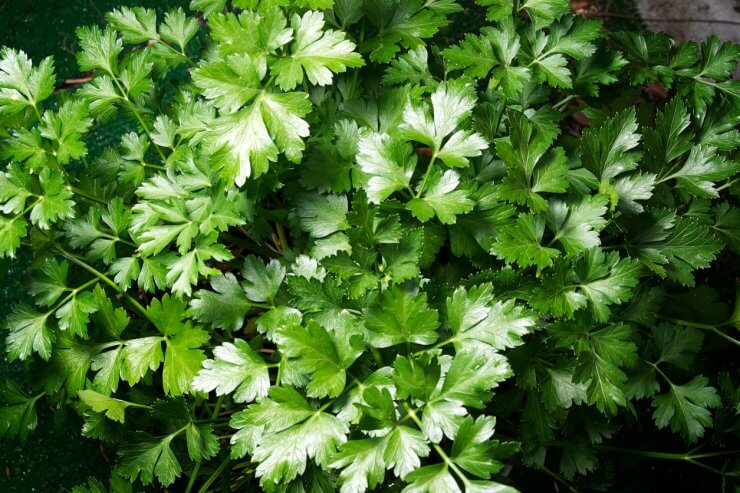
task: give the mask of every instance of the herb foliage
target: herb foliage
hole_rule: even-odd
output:
[[[531,468],[591,487],[599,483],[600,459],[623,427],[662,429],[688,444],[723,443],[722,430],[738,413],[737,375],[701,372],[704,346],[718,344],[736,351],[740,312],[728,314],[696,276],[724,251],[738,252],[740,215],[736,207],[739,85],[732,78],[740,47],[715,39],[677,44],[663,34],[605,33],[600,23],[570,15],[567,0],[477,1],[488,11],[488,25],[447,47],[433,40],[461,8],[452,0],[233,0],[192,0],[193,14],[175,9],[159,19],[153,10],[121,8],[107,14],[107,26],[78,29],[78,63],[93,79],[73,91],[57,91],[52,59],[33,62],[21,51],[6,47],[0,54],[0,114],[5,170],[0,176],[0,256],[14,256],[21,248],[35,255],[25,302],[6,317],[7,357],[29,364],[29,390],[11,381],[1,390],[0,435],[24,438],[35,427],[38,404],[71,409],[84,418],[83,434],[118,450],[110,491],[174,485],[180,491],[262,488],[267,491],[517,491],[508,470]],[[129,122],[118,144],[95,156],[88,152],[86,140],[114,119]],[[650,100],[647,88],[663,86],[671,97],[666,102]],[[76,492],[103,492],[109,488],[93,478]],[[578,111],[591,122],[581,133],[569,117]],[[676,457],[701,465],[691,453]],[[736,473],[714,469],[725,479]]]

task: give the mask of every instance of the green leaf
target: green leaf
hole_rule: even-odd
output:
[[[345,38],[345,34],[341,31],[323,30],[325,22],[323,12],[309,11],[301,16],[295,13],[291,20],[291,25],[294,32],[289,56],[279,58],[272,66],[272,70],[277,74],[276,83],[285,91],[293,89],[304,80],[304,72],[308,80],[313,84],[322,86],[331,84],[333,77],[333,73],[344,73],[348,67],[359,67],[365,64],[360,54],[354,52],[355,44]]]
[[[53,60],[50,56],[44,60],[35,68],[25,52],[4,47],[0,52],[0,114],[13,115],[32,107],[38,112],[40,103],[53,94],[56,81],[54,71]]]
[[[575,312],[589,305],[597,321],[606,321],[611,313],[610,305],[622,303],[630,299],[633,290],[637,285],[641,271],[640,262],[631,258],[620,259],[617,252],[604,253],[601,249],[594,248],[585,252],[582,258],[577,261],[573,270],[569,270],[568,264],[563,261],[556,264],[553,272],[543,279],[541,286],[535,289],[532,303],[534,307],[544,313],[550,311],[557,317],[572,317]]]
[[[210,279],[210,284],[213,291],[205,290],[196,291],[194,297],[190,302],[190,308],[188,312],[195,320],[219,328],[230,330],[239,330],[244,323],[244,319],[249,309],[253,306],[247,298],[246,293],[233,274],[227,273]]]
[[[471,93],[470,87],[463,84],[441,84],[431,97],[431,117],[428,104],[417,106],[410,101],[404,110],[401,134],[405,139],[420,142],[431,146],[433,154],[448,166],[453,167],[468,167],[468,158],[480,155],[482,150],[489,146],[479,134],[457,129],[462,121],[468,117],[474,105],[475,100]]]
[[[407,203],[407,207],[416,218],[425,223],[435,215],[444,224],[454,224],[457,215],[466,213],[473,209],[475,204],[468,196],[466,191],[457,189],[460,183],[459,175],[454,170],[448,170],[443,173],[435,169],[430,174],[422,197],[413,199]]]
[[[557,199],[550,200],[549,206],[545,217],[547,226],[553,233],[554,237],[551,243],[557,241],[561,244],[567,253],[572,254],[600,245],[599,231],[604,228],[607,222],[603,216],[606,212],[607,199],[604,195],[584,196],[580,202],[567,203]]]
[[[217,42],[217,51],[223,58],[233,54],[246,55],[252,58],[262,75],[266,74],[267,66],[267,58],[293,39],[293,29],[287,26],[287,20],[281,8],[268,8],[260,11],[246,10],[240,13],[238,17],[233,13],[211,15],[208,20],[213,40]],[[223,1],[217,10],[223,12]]]
[[[491,252],[500,258],[510,263],[516,262],[522,269],[534,264],[541,270],[551,266],[560,253],[558,250],[542,245],[542,241],[545,228],[545,221],[542,217],[529,214],[522,214],[517,219],[516,224],[502,227],[496,241],[491,248]]]
[[[139,478],[143,484],[151,484],[155,476],[162,485],[166,486],[173,483],[182,471],[181,467],[171,447],[171,443],[175,435],[169,435],[162,437],[156,437],[144,432],[135,432],[131,438],[119,451],[119,461],[116,467],[117,472],[132,482]]]
[[[50,306],[54,304],[62,294],[69,290],[67,283],[69,264],[63,261],[59,262],[53,259],[46,259],[43,264],[40,273],[34,275],[29,285],[28,291],[34,298],[37,304],[45,306]]]
[[[129,406],[141,407],[131,402],[109,397],[92,390],[80,390],[78,395],[82,401],[94,411],[100,413],[104,413],[106,417],[112,420],[124,423],[125,419],[125,411]]]
[[[423,410],[422,421],[422,431],[425,437],[435,443],[440,442],[444,436],[453,439],[456,434],[464,416],[468,413],[466,406],[481,410],[492,394],[488,391],[513,374],[505,357],[476,347],[470,347],[458,352],[452,361],[443,383],[432,395],[430,400]]]
[[[628,325],[620,323],[593,330],[585,319],[579,319],[574,323],[560,323],[554,327],[561,346],[572,345],[578,355],[578,364],[573,374],[572,383],[587,385],[586,394],[589,404],[595,405],[598,410],[606,414],[616,414],[618,406],[626,405],[624,387],[627,377],[621,367],[634,365],[637,360],[637,347],[630,339],[633,332]]]
[[[27,235],[27,223],[22,217],[18,216],[8,219],[4,216],[0,216],[0,258],[9,257],[14,257],[16,251],[20,245],[22,239]]]
[[[548,204],[541,193],[564,193],[568,187],[567,175],[568,171],[567,160],[561,147],[548,152],[552,138],[536,129],[523,114],[509,113],[511,136],[497,141],[496,151],[506,164],[509,171],[502,184],[498,186],[500,197],[523,205],[527,204],[534,213],[547,209]]]
[[[684,189],[693,196],[710,197],[718,197],[718,192],[714,183],[730,177],[740,171],[740,165],[730,160],[726,160],[715,148],[700,146],[694,146],[691,150],[686,160],[681,168],[668,176],[661,179],[661,181],[676,179],[677,186]]]
[[[299,197],[296,203],[296,211],[299,222],[303,230],[309,233],[313,238],[324,238],[336,232],[348,229],[349,225],[346,220],[346,215],[348,211],[347,196],[330,194],[326,195],[314,194],[306,194]]]
[[[701,349],[704,338],[703,334],[698,330],[690,328],[683,328],[664,323],[651,329],[652,336],[658,350],[659,359],[655,362],[658,364],[664,362],[672,364],[684,370],[689,370],[694,360],[696,355]]]
[[[127,340],[121,357],[122,362],[121,371],[121,375],[131,386],[140,381],[146,375],[148,371],[156,371],[160,366],[164,358],[164,354],[162,350],[162,337],[153,336]]]
[[[681,284],[690,286],[694,284],[693,270],[708,267],[722,247],[722,243],[714,236],[708,228],[693,219],[685,218],[676,219],[674,213],[669,213],[657,219],[652,228],[643,229],[634,245],[633,254],[652,270],[662,276],[668,276]],[[671,226],[675,221],[675,225],[671,230]]]
[[[241,55],[233,54],[222,60],[217,60],[204,63],[192,72],[193,81],[202,91],[203,96],[208,99],[213,100],[215,105],[224,113],[233,113],[247,103],[253,100],[262,93],[261,77],[256,66],[249,55]]]
[[[156,12],[152,9],[147,9],[139,7],[130,8],[126,7],[121,7],[107,13],[106,18],[112,27],[121,34],[124,42],[136,44],[148,42],[159,38],[156,23]]]
[[[436,330],[439,326],[437,310],[428,308],[426,293],[411,294],[397,286],[393,286],[382,295],[382,307],[369,307],[365,313],[365,323],[369,332],[368,341],[372,346],[381,348],[406,343],[426,345],[434,343],[438,337]]]
[[[452,446],[450,457],[453,462],[469,473],[480,478],[487,479],[493,474],[497,473],[503,469],[504,464],[496,459],[505,457],[504,448],[508,448],[511,453],[517,452],[517,447],[513,444],[502,445],[496,440],[491,440],[494,430],[496,421],[494,417],[480,416],[475,421],[469,416],[462,421]]]
[[[165,13],[164,21],[160,26],[160,33],[162,38],[177,45],[184,54],[186,46],[190,40],[194,38],[198,31],[199,26],[196,18],[186,16],[182,8],[178,7],[177,9],[171,10]]]
[[[209,392],[215,390],[217,395],[221,396],[233,393],[234,402],[251,402],[257,398],[266,396],[270,383],[267,364],[243,339],[234,339],[234,343],[226,342],[214,349],[214,360],[208,359],[203,362],[203,367],[194,378],[192,386],[194,390]]]
[[[529,313],[514,304],[514,300],[498,301],[494,303],[493,290],[491,284],[484,284],[467,290],[462,287],[457,288],[451,297],[447,299],[447,317],[453,335],[452,339],[459,350],[474,348],[485,350],[499,351],[523,344],[522,337],[531,331],[535,324],[535,318]]]
[[[36,403],[43,394],[33,397],[28,395],[14,382],[10,380],[6,380],[0,387],[0,398],[5,405],[0,406],[0,437],[6,436],[10,438],[19,437],[22,442],[26,441],[28,434],[36,428],[38,421],[36,410]]]
[[[249,300],[257,302],[271,302],[277,294],[286,274],[286,270],[278,261],[273,259],[267,264],[255,256],[247,256],[244,261],[242,272],[244,280],[243,286]]]
[[[672,430],[679,434],[689,443],[693,443],[703,436],[706,428],[712,426],[712,419],[709,409],[721,406],[721,400],[715,388],[708,385],[708,379],[700,374],[684,385],[676,385],[670,382],[670,389],[667,393],[658,395],[653,398],[653,406],[655,410],[653,414],[656,425],[660,428],[665,428],[670,424]]]
[[[437,492],[452,493],[461,493],[462,491],[450,472],[446,463],[441,463],[422,467],[414,471],[406,477],[406,481],[410,483],[404,490],[405,493],[433,493]]]
[[[369,178],[365,187],[370,202],[378,204],[395,192],[405,189],[410,190],[409,184],[416,165],[417,159],[410,145],[402,141],[393,139],[386,134],[380,134],[373,132],[368,132],[360,138],[357,159],[361,169]]]
[[[200,461],[211,459],[218,453],[219,447],[218,437],[214,434],[212,425],[197,425],[192,422],[186,426],[186,437],[188,453],[191,460]]]
[[[200,347],[209,340],[208,333],[201,328],[191,326],[189,322],[182,322],[185,312],[185,305],[183,301],[165,295],[159,300],[154,299],[147,309],[148,318],[153,321],[158,330],[164,335],[166,346],[164,357],[163,382],[164,391],[168,394],[174,396],[186,393],[191,389],[193,378],[200,369],[205,356]],[[150,357],[149,367],[156,357]],[[144,361],[135,366],[144,367]],[[161,361],[161,347],[158,348],[159,356]]]
[[[283,93],[271,93],[261,92],[250,105],[234,113],[220,116],[213,121],[205,135],[206,142],[213,151],[223,151],[223,174],[238,186],[242,186],[250,176],[256,177],[268,171],[270,162],[275,162],[281,152],[290,160],[296,162],[300,160],[305,146],[302,138],[309,135],[309,124],[303,119],[312,107],[307,94],[299,92]]]
[[[166,281],[176,296],[191,295],[193,285],[197,283],[200,275],[206,277],[219,272],[205,263],[209,260],[222,261],[229,260],[232,255],[226,248],[219,244],[213,243],[215,239],[215,234],[207,236],[199,238],[194,249],[181,256],[172,256],[167,265]]]
[[[401,237],[398,243],[381,245],[380,252],[385,262],[385,271],[390,277],[393,282],[400,283],[410,279],[419,275],[422,250],[424,237],[424,233],[422,229],[408,229]]]
[[[34,353],[38,353],[44,360],[49,360],[52,350],[52,344],[55,340],[53,332],[47,325],[47,321],[52,312],[40,313],[25,305],[21,305],[13,309],[5,322],[10,332],[7,338],[7,345],[8,357],[10,361],[18,359],[25,360]]]
[[[310,382],[307,387],[307,396],[312,397],[338,397],[344,389],[347,375],[346,371],[362,353],[364,348],[363,327],[346,312],[342,312],[334,324],[326,328],[313,321],[309,322],[306,328],[296,325],[280,331],[276,338],[281,351],[288,357],[288,365],[300,373],[310,375]]]
[[[55,315],[58,319],[59,329],[63,331],[68,330],[77,335],[87,339],[87,326],[89,322],[89,315],[98,309],[91,292],[87,291],[78,294],[74,290],[71,299],[61,306],[55,311]]]
[[[400,49],[399,44],[407,48],[411,48],[425,44],[423,39],[432,37],[442,27],[450,23],[444,13],[436,12],[432,8],[435,3],[428,3],[429,8],[424,9],[420,8],[417,2],[413,3],[395,4],[387,1],[382,4],[375,4],[375,8],[365,10],[368,20],[382,32],[379,36],[375,36],[368,40],[360,46],[361,51],[370,53],[370,59],[375,62],[386,63],[393,59]]]
[[[270,396],[233,415],[230,425],[239,430],[232,438],[232,444],[239,444],[233,452],[251,451],[253,461],[258,463],[256,473],[263,484],[292,481],[296,476],[304,473],[308,459],[312,459],[320,466],[327,467],[338,446],[346,441],[347,426],[333,415],[314,409],[303,397],[290,387],[274,387],[270,392]]]
[[[426,47],[420,46],[412,49],[392,60],[383,77],[383,83],[387,85],[404,84],[411,82],[423,84],[435,84],[434,79],[429,71],[428,58]]]
[[[101,69],[111,75],[115,75],[118,71],[118,59],[122,49],[122,42],[113,29],[107,26],[102,32],[98,26],[94,25],[90,27],[81,27],[77,29],[77,35],[81,51],[77,52],[77,60],[81,70],[88,70]]]
[[[639,144],[640,136],[637,132],[638,128],[634,109],[630,108],[606,119],[599,127],[590,127],[584,131],[582,143],[581,159],[584,166],[595,174],[599,180],[609,180],[626,171],[634,170],[641,154],[633,149]]]

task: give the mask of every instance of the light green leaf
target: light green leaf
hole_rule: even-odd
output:
[[[426,345],[434,343],[438,337],[436,330],[439,326],[437,310],[428,308],[426,293],[410,294],[398,286],[393,286],[383,294],[381,306],[367,308],[365,315],[365,322],[369,332],[368,341],[372,346],[381,348],[406,343],[410,343]]]
[[[209,392],[215,390],[218,396],[234,393],[233,398],[236,402],[251,402],[257,398],[266,396],[270,383],[267,364],[244,340],[236,338],[233,343],[226,342],[214,349],[214,360],[208,359],[203,362],[203,367],[194,378],[192,386],[194,390]]]
[[[396,191],[408,189],[412,174],[416,166],[417,159],[410,145],[399,140],[393,139],[386,134],[380,134],[373,132],[368,132],[360,138],[357,161],[363,173],[369,177],[365,189],[371,202],[376,204],[383,201]]]
[[[39,110],[39,104],[53,94],[55,83],[55,77],[52,57],[46,58],[35,68],[31,61],[23,51],[14,50],[10,48],[3,48],[0,52],[0,114],[14,115],[30,107]]]
[[[323,30],[324,24],[323,12],[309,11],[301,16],[295,13],[291,21],[294,33],[289,55],[278,59],[272,66],[272,70],[277,74],[276,83],[285,91],[293,89],[304,80],[304,74],[312,84],[323,86],[330,84],[333,78],[333,73],[344,73],[348,67],[359,67],[365,64],[360,54],[354,52],[355,44],[346,39],[343,32],[331,30]]]

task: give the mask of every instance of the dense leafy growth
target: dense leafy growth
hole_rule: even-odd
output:
[[[599,22],[570,15],[568,0],[478,0],[489,24],[455,43],[431,42],[461,8],[454,0],[192,0],[193,12],[119,8],[107,14],[107,26],[78,29],[78,63],[93,78],[78,88],[57,91],[52,59],[31,62],[23,52],[7,47],[0,54],[0,153],[6,166],[0,176],[0,257],[32,252],[26,301],[6,317],[7,357],[31,365],[27,387],[10,381],[0,391],[0,435],[24,438],[36,425],[36,407],[45,401],[62,410],[66,404],[84,419],[83,435],[108,443],[118,454],[109,489],[119,492],[173,485],[172,491],[302,491],[511,492],[527,468],[546,472],[563,482],[608,490],[608,455],[623,429],[654,430],[694,446],[737,440],[738,376],[703,370],[702,353],[708,345],[736,351],[740,311],[730,314],[697,272],[740,248],[740,211],[735,207],[740,89],[732,78],[740,47],[717,41],[675,43],[665,35],[605,32]],[[112,121],[125,126],[116,144],[98,154],[87,151],[89,138]],[[107,492],[108,486],[93,478],[76,492]],[[715,471],[727,479],[737,475],[725,464]],[[675,455],[697,465],[694,455]]]

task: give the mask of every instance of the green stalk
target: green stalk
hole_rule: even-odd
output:
[[[199,490],[199,493],[206,493],[210,487],[223,472],[228,466],[231,461],[231,457],[227,457],[215,471],[211,475]]]
[[[124,291],[112,280],[107,276],[96,269],[72,253],[68,252],[58,245],[56,245],[57,251],[63,256],[80,267],[92,274],[112,288],[131,304],[139,313],[149,320],[153,322],[150,318],[146,310],[140,302]]]
[[[71,192],[76,195],[80,196],[86,199],[99,204],[106,205],[109,203],[109,200],[103,199],[99,197],[95,196],[84,191],[69,184],[66,188]]]
[[[670,318],[669,321],[676,324],[687,327],[710,331],[714,333],[723,338],[729,342],[735,345],[740,346],[740,341],[726,334],[718,329],[717,326],[695,322],[688,321],[680,319]],[[724,323],[718,325],[721,327],[728,324]]]
[[[143,130],[147,135],[150,141],[153,144],[163,163],[167,161],[165,156],[161,149],[157,145],[153,143],[152,134],[148,126],[143,119],[130,98],[128,92],[124,88],[115,75],[111,73],[111,78],[121,93],[122,97],[127,103],[132,112],[141,125]]]
[[[424,176],[420,186],[414,198],[420,198],[424,190],[427,181],[432,169],[437,156],[436,151],[432,156]]]

